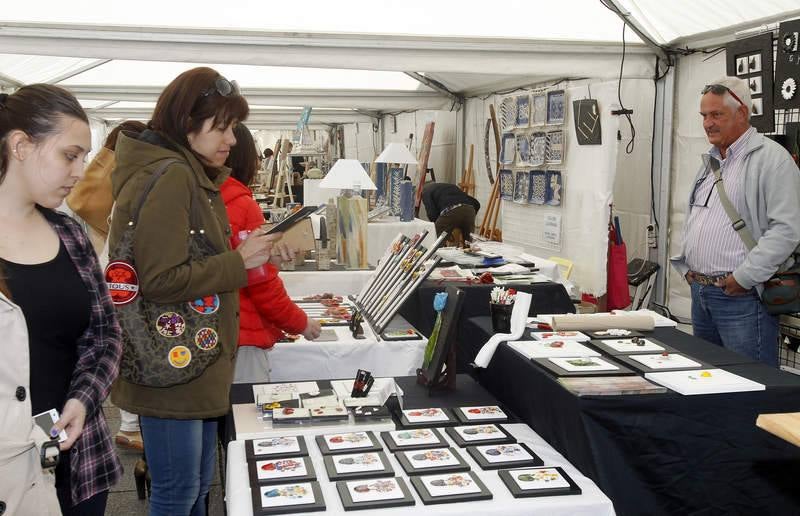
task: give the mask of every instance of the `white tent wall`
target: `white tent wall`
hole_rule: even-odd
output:
[[[380,136],[379,132],[380,128],[368,123],[353,123],[351,124],[344,124],[344,138],[345,158],[350,159],[356,159],[361,162],[371,162],[380,152]]]
[[[422,139],[428,122],[434,122],[434,132],[428,164],[428,168],[432,168],[436,176],[437,182],[456,183],[460,180],[460,172],[456,170],[456,153],[457,115],[456,111],[435,110],[420,110],[409,113],[403,113],[393,116],[384,116],[382,120],[384,135],[384,146],[390,143],[406,143],[410,133],[414,135],[411,147],[411,153],[419,158]],[[419,178],[416,166],[411,165],[409,171],[416,184]],[[396,121],[396,131],[394,126],[393,117]]]

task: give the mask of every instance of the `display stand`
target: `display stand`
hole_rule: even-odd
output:
[[[442,321],[437,342],[430,362],[426,368],[417,370],[417,383],[428,387],[429,396],[435,390],[456,390],[456,352],[457,344],[455,340],[461,310],[465,296],[464,291],[455,287],[447,287],[448,300],[442,315]]]

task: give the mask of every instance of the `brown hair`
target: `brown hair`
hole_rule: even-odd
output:
[[[9,299],[11,299],[11,294],[9,289],[6,283],[4,274],[3,273],[2,266],[0,266],[0,292],[4,295]]]
[[[215,81],[222,77],[216,70],[206,67],[198,67],[184,72],[174,79],[162,92],[157,102],[149,127],[164,134],[172,140],[185,147],[190,148],[186,135],[199,131],[206,119],[213,117],[214,125],[228,125],[235,121],[244,121],[250,112],[247,102],[238,92],[224,96],[215,90]]]
[[[9,160],[9,151],[6,147],[6,141],[10,131],[19,130],[25,132],[32,141],[36,143],[56,132],[61,118],[70,117],[80,120],[88,124],[88,117],[76,98],[68,91],[60,87],[47,84],[32,84],[21,88],[11,95],[0,94],[0,183],[2,183],[7,172]]]
[[[134,120],[129,120],[121,123],[114,128],[108,135],[103,146],[114,152],[119,133],[123,131],[138,134],[146,130],[147,126],[143,122]]]
[[[244,124],[240,123],[234,127],[233,132],[237,142],[230,152],[225,164],[232,169],[231,176],[247,186],[251,184],[255,175],[258,164],[258,155],[253,137],[250,131]]]

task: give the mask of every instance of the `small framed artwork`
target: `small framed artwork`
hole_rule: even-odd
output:
[[[381,339],[387,341],[393,341],[414,340],[423,339],[422,335],[415,330],[411,328],[407,328],[403,329],[388,329],[384,331],[381,335]]]
[[[709,364],[700,362],[681,354],[664,351],[661,353],[649,354],[619,355],[614,357],[630,366],[634,369],[645,373],[669,370],[678,370],[707,369],[711,367]]]
[[[489,422],[508,422],[508,416],[500,407],[496,406],[477,406],[459,407],[452,410],[460,422],[468,424],[470,423]]]
[[[570,358],[553,357],[549,358],[535,358],[531,360],[536,364],[559,377],[572,376],[606,376],[629,375],[636,374],[631,370],[623,366],[612,363],[608,359],[597,357],[574,357]]]
[[[448,410],[444,408],[433,407],[435,408],[404,409],[400,411],[400,425],[404,428],[427,428],[439,426],[453,425],[457,423]]]
[[[589,336],[579,331],[531,331],[530,334],[535,340],[568,340],[578,342],[585,342],[590,340]]]
[[[763,106],[763,102],[761,98],[753,98],[751,106],[751,116],[754,117],[763,115],[764,110]]]
[[[564,90],[555,90],[547,92],[547,124],[563,124],[565,117],[565,94]]]
[[[511,96],[505,98],[501,101],[500,108],[500,123],[502,131],[507,131],[512,129],[515,127],[517,115],[516,110],[517,106],[515,97]]]
[[[547,121],[547,98],[545,93],[532,94],[531,121],[531,125],[544,125]]]
[[[516,97],[516,106],[517,110],[516,123],[516,128],[528,127],[530,120],[530,95],[521,95]]]
[[[301,483],[292,483],[268,486],[260,486],[251,489],[254,515],[270,515],[320,511],[325,511],[326,508],[320,487],[318,482],[305,482]]]
[[[254,485],[265,485],[279,483],[317,480],[310,458],[306,457],[297,457],[278,459],[257,460],[248,462],[248,467],[250,474],[251,483]]]
[[[408,488],[402,478],[396,478],[365,480],[339,481],[336,486],[345,511],[383,508],[416,505]]]
[[[394,452],[402,450],[416,450],[449,446],[437,429],[409,429],[384,432],[380,434],[389,451]]]
[[[615,339],[624,338],[643,337],[643,334],[634,330],[630,330],[618,328],[611,328],[613,329],[589,331],[586,332],[591,339]]]
[[[475,425],[451,427],[445,430],[448,435],[459,447],[474,446],[492,444],[500,444],[515,443],[516,439],[500,426],[493,424],[483,424],[481,425]]]
[[[563,188],[562,175],[561,171],[548,170],[546,173],[546,181],[545,204],[553,206],[559,206],[562,204],[563,192]]]
[[[528,134],[524,133],[520,133],[515,135],[517,150],[516,156],[517,158],[517,164],[521,165],[525,165],[529,164],[530,160],[530,139]]]
[[[526,445],[522,443],[475,446],[465,448],[469,454],[479,465],[483,470],[490,470],[511,468],[518,467],[531,467],[543,465],[543,461]]]
[[[675,350],[654,339],[642,337],[633,337],[631,338],[606,339],[590,341],[592,345],[612,355],[652,353],[668,351],[671,352]]]
[[[602,356],[599,352],[578,342],[570,340],[554,340],[524,340],[509,342],[509,346],[529,359],[538,358],[561,357],[573,357]]]
[[[349,416],[348,410],[344,407],[340,406],[326,407],[323,406],[310,409],[311,416],[313,421],[335,421],[348,420]]]
[[[513,201],[517,203],[527,203],[529,196],[529,188],[530,184],[529,171],[515,171],[515,184]]]
[[[736,61],[736,75],[738,76],[745,75],[749,73],[749,69],[747,59],[747,58],[743,56],[741,57],[737,57],[735,63]]]
[[[282,408],[273,410],[273,425],[292,425],[304,422],[310,421],[311,418],[309,409],[303,408],[284,407]]]
[[[476,475],[471,472],[417,476],[411,477],[411,482],[424,505],[463,502],[492,499],[493,495]]]
[[[398,451],[395,456],[408,476],[409,475],[440,473],[448,473],[469,471],[470,467],[456,451],[452,448],[441,448],[411,451]]]
[[[330,481],[336,481],[363,478],[373,478],[390,477],[394,476],[394,471],[387,458],[384,452],[365,452],[363,453],[336,455],[328,455],[324,456],[324,463],[327,474]]]
[[[547,133],[546,163],[551,164],[560,164],[563,160],[563,131],[557,130],[559,131],[551,131]]]
[[[382,447],[374,435],[371,431],[361,431],[359,432],[350,432],[326,434],[318,436],[315,439],[318,447],[323,455],[348,453],[374,451],[381,451]]]
[[[530,135],[529,152],[529,163],[533,166],[540,166],[544,164],[546,159],[546,152],[547,142],[546,133],[542,132],[535,132]]]
[[[515,498],[566,495],[578,495],[582,492],[579,486],[559,467],[541,467],[535,468],[503,470],[498,472],[501,479]]]
[[[760,76],[755,76],[747,79],[751,95],[759,95],[763,93],[762,80]]]
[[[353,407],[354,420],[357,422],[370,421],[386,419],[391,419],[391,413],[387,406],[369,405],[359,406]]]
[[[504,133],[502,137],[501,158],[499,163],[509,165],[514,163],[516,152],[516,136],[512,133]]]
[[[746,56],[748,68],[748,74],[761,72],[762,68],[761,63],[761,54],[759,53]]]
[[[514,179],[512,171],[509,169],[501,169],[498,174],[498,181],[500,181],[500,198],[503,200],[512,201],[514,193]]]
[[[542,170],[531,170],[529,176],[529,182],[530,180],[528,203],[531,204],[543,205],[545,203],[546,195],[546,172]]]
[[[246,456],[248,460],[270,459],[301,456],[307,456],[308,452],[305,440],[302,436],[279,436],[248,440],[246,441],[245,446]]]

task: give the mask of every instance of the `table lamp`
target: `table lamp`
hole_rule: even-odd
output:
[[[380,198],[382,194],[386,195],[391,214],[397,216],[401,214],[400,199],[400,185],[406,173],[406,168],[402,165],[417,164],[418,162],[417,158],[401,143],[389,143],[374,162],[379,163],[383,163],[387,165],[383,171],[382,178],[379,171],[376,178],[378,185],[378,197]]]
[[[320,184],[320,188],[337,189],[343,191],[337,198],[337,229],[336,233],[338,262],[350,269],[366,269],[369,265],[367,259],[367,224],[368,202],[361,194],[361,190],[375,190],[376,187],[359,161],[352,159],[338,159]]]

